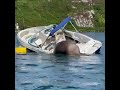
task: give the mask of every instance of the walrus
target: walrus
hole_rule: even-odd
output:
[[[74,55],[80,55],[79,47],[73,42],[66,41],[62,41],[58,43],[55,48],[54,53],[55,54],[61,54]]]

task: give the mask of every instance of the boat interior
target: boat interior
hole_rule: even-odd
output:
[[[50,36],[48,35],[50,31],[50,29],[45,29],[44,27],[40,28],[36,27],[33,29],[33,27],[30,31],[30,29],[23,31],[20,35],[21,38],[27,43],[35,47],[36,48],[41,48],[45,50],[54,49],[56,44],[61,41],[65,41],[64,40],[74,43],[79,44],[83,46],[83,44],[87,43],[87,42],[91,39],[87,37],[82,34],[81,34],[78,32],[74,32],[68,31],[64,29],[60,29],[56,32],[55,32],[53,36]]]

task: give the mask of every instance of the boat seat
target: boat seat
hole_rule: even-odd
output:
[[[36,41],[35,39],[35,43],[38,45],[42,44],[42,40],[41,39],[37,39]]]
[[[56,32],[55,35],[55,39],[56,43],[58,43],[62,41],[66,41],[65,35],[63,31],[61,30],[60,30]]]
[[[27,34],[22,37],[22,38],[24,41],[28,40],[32,35],[33,37],[33,33],[29,33],[31,34]]]
[[[42,44],[42,40],[41,39],[37,39],[34,37],[33,37],[29,39],[28,42],[29,44],[35,47],[37,47]]]
[[[42,33],[40,31],[39,33],[39,38],[43,41],[41,42],[45,42],[48,37]]]
[[[89,54],[93,51],[95,50],[93,50],[90,52],[91,47],[93,47],[93,46],[95,43],[95,41],[91,39],[92,40],[90,40],[86,43],[75,44],[79,47],[81,53],[84,53]],[[93,49],[95,48],[92,48],[92,50]]]
[[[91,39],[86,38],[85,36],[81,35],[77,32],[77,34],[75,31],[74,36],[74,38],[78,41],[82,43],[85,43],[89,41]]]
[[[45,50],[49,50],[54,49],[55,42],[52,42],[48,44],[44,49]]]

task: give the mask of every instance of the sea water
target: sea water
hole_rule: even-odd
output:
[[[100,54],[97,54],[89,56],[77,56],[59,55],[50,55],[43,53],[28,52],[26,55],[15,55],[15,90],[105,90],[105,33],[97,33],[92,32],[88,33],[83,33],[89,36],[102,42],[102,45],[101,49]],[[19,43],[15,37],[15,46],[19,46]]]

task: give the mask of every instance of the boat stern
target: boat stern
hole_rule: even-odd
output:
[[[80,50],[80,53],[88,55],[95,54],[93,53],[98,53],[99,52],[102,45],[103,44],[99,41],[95,40],[91,40],[86,43],[81,44],[83,43],[79,44],[76,45],[79,47]]]

